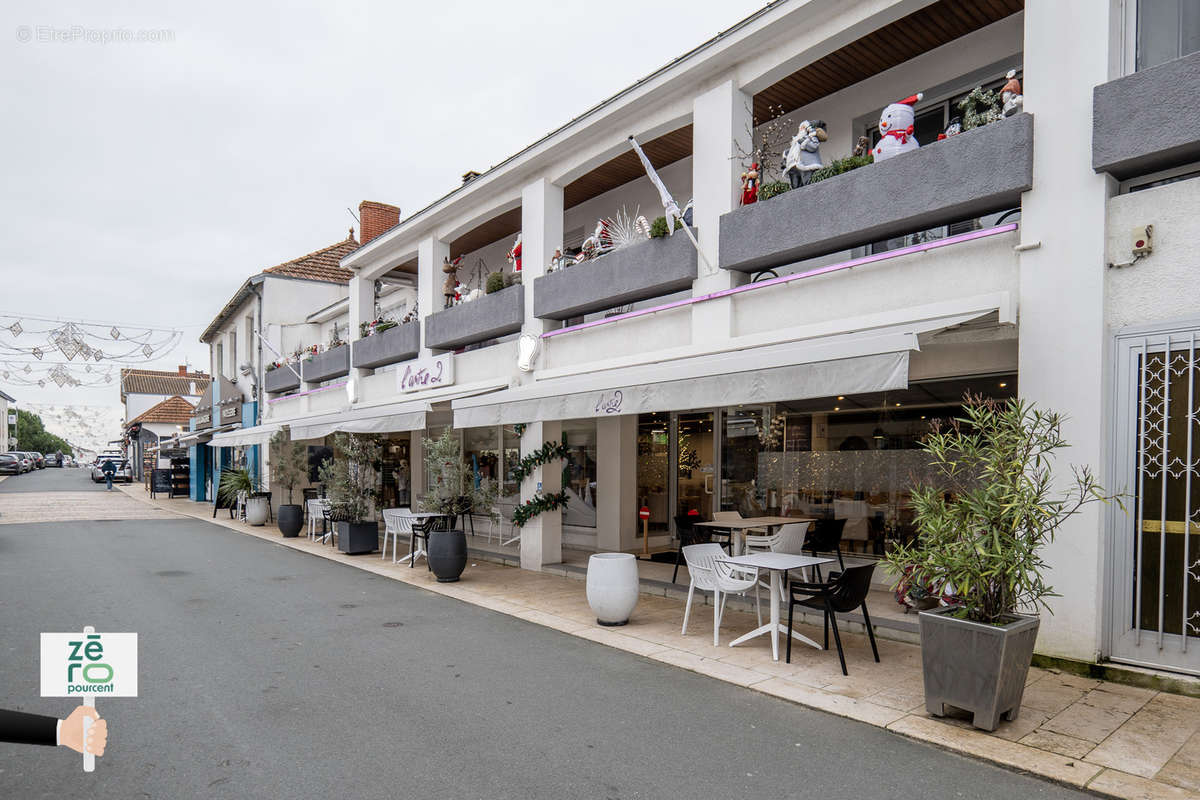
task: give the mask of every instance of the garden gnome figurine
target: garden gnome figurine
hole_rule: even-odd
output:
[[[748,171],[741,174],[742,193],[741,200],[742,205],[754,204],[757,200],[759,176],[759,164],[754,161]]]
[[[1016,70],[1009,70],[1006,74],[1007,81],[1001,90],[1002,110],[1003,116],[1008,117],[1020,112],[1023,108],[1023,96],[1020,82],[1016,77]]]
[[[872,151],[875,161],[878,162],[902,153],[917,149],[919,145],[914,135],[914,113],[913,106],[923,98],[923,93],[918,93],[895,103],[891,104],[886,107],[880,117],[879,126],[881,137],[879,142]]]
[[[825,130],[825,123],[821,120],[805,120],[801,124],[797,133],[793,138],[784,160],[784,172],[793,189],[807,184],[811,178],[812,174],[823,167],[820,155],[819,148],[821,142],[827,141],[827,134]]]
[[[454,304],[458,292],[457,287],[458,283],[457,276],[457,271],[461,264],[462,260],[461,256],[452,262],[447,255],[444,259],[442,269],[446,276],[443,286],[444,304],[444,308],[449,308]]]

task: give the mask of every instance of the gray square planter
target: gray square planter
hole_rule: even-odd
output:
[[[652,298],[690,288],[697,275],[697,252],[684,232],[678,230],[673,236],[650,240],[611,252],[595,260],[566,268],[534,279],[534,313],[538,318],[563,320],[629,303]]]
[[[944,716],[946,704],[974,713],[973,726],[994,732],[1002,716],[1011,721],[1017,718],[1041,620],[1035,616],[1020,616],[1008,625],[998,626],[949,617],[954,608],[940,608],[919,614],[926,708],[931,715]]]
[[[418,355],[420,347],[420,324],[415,322],[409,322],[376,334],[356,340],[352,343],[353,352],[352,363],[355,368],[372,369],[411,359]]]
[[[920,148],[736,210],[720,217],[719,265],[724,269],[755,272],[1020,205],[1021,194],[1032,187],[1033,116],[1022,113]]]
[[[264,379],[265,389],[268,393],[281,393],[296,390],[300,385],[300,379],[294,374],[292,370],[285,366],[266,371]],[[298,365],[294,365],[298,369]]]
[[[1122,179],[1200,160],[1200,132],[1195,113],[1181,113],[1181,109],[1192,108],[1200,91],[1200,51],[1097,86],[1093,94],[1093,120],[1092,161],[1094,170]]]
[[[305,382],[318,382],[344,376],[349,373],[350,365],[349,357],[350,349],[348,345],[342,345],[315,355],[311,360],[303,361],[301,373]]]
[[[424,335],[426,346],[435,349],[450,350],[521,331],[524,319],[524,286],[518,284],[454,307],[437,312],[426,317],[424,323]]]

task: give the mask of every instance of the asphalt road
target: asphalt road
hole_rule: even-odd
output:
[[[20,475],[4,476],[4,480],[0,481],[0,493],[9,492],[26,492],[83,491],[94,490],[105,491],[105,483],[94,484],[90,479],[91,470],[87,468],[58,468],[48,467],[41,470],[36,470]]]
[[[0,525],[0,706],[66,717],[75,701],[38,697],[38,632],[79,630],[88,623],[105,632],[137,631],[140,651],[139,698],[99,699],[98,708],[109,724],[108,750],[91,775],[82,773],[80,756],[64,749],[0,744],[0,798],[521,798],[973,798],[1080,798],[1083,794],[938,750],[857,722],[826,715],[202,522],[183,519]],[[44,471],[35,481],[88,483],[79,471]]]

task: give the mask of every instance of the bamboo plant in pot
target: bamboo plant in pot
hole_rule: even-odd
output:
[[[381,445],[378,435],[337,433],[335,437],[334,458],[328,460],[319,468],[319,475],[325,486],[330,503],[329,515],[335,526],[339,551],[349,554],[371,553],[378,548],[378,527],[375,517],[376,490],[379,478],[378,466],[381,454]]]
[[[446,430],[442,436],[426,445],[425,461],[431,478],[430,491],[421,497],[419,503],[421,510],[442,514],[447,518],[456,518],[467,513],[482,513],[495,516],[494,509],[498,488],[494,480],[476,476],[464,459],[457,436]],[[467,549],[465,531],[451,530],[431,530],[428,543],[428,563],[440,583],[458,581],[467,563]]]
[[[224,507],[236,508],[238,494],[244,492],[246,496],[245,505],[246,522],[254,527],[264,525],[268,517],[269,505],[269,495],[260,492],[260,488],[256,477],[243,467],[239,469],[225,469],[221,473],[218,485],[218,499]]]
[[[271,439],[271,482],[286,491],[287,503],[279,506],[277,514],[277,524],[283,536],[287,538],[297,537],[303,526],[303,507],[292,503],[295,487],[304,480],[308,473],[307,452],[303,445],[292,441],[289,434],[280,429]]]
[[[1114,500],[1099,486],[1089,467],[1073,466],[1071,480],[1056,480],[1057,453],[1068,446],[1061,433],[1062,416],[1018,399],[1000,401],[967,395],[963,417],[943,426],[936,423],[921,444],[930,459],[931,484],[913,488],[912,503],[919,535],[912,543],[895,545],[885,558],[894,576],[941,588],[945,606],[919,613],[927,712],[942,717],[946,704],[974,713],[974,726],[991,732],[1003,716],[1013,721],[1018,715],[1040,623],[1039,610],[1050,610],[1046,599],[1057,596],[1045,578],[1046,565],[1041,553],[1063,523],[1090,502]]]

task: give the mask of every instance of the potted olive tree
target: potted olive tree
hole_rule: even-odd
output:
[[[420,510],[438,513],[452,519],[468,513],[482,513],[493,517],[498,487],[494,480],[476,477],[463,458],[458,438],[448,429],[437,439],[427,444],[425,458],[431,479],[429,492],[419,499]],[[458,581],[467,563],[467,548],[465,530],[447,530],[430,532],[428,543],[428,563],[440,583]]]
[[[334,457],[323,463],[318,473],[325,486],[330,503],[329,515],[335,526],[339,550],[348,554],[370,553],[378,548],[378,525],[374,518],[376,491],[379,477],[378,466],[381,453],[381,447],[378,435],[337,433],[335,438]]]
[[[277,524],[283,536],[287,538],[297,537],[303,526],[303,507],[292,503],[294,488],[306,478],[308,472],[307,453],[304,445],[292,441],[289,434],[280,429],[271,439],[271,481],[286,491],[287,503],[279,506],[277,514]]]
[[[932,716],[943,716],[947,704],[973,713],[976,728],[995,730],[1002,715],[1011,721],[1017,717],[1039,627],[1039,609],[1050,610],[1046,600],[1056,595],[1043,576],[1047,567],[1040,554],[1062,524],[1090,502],[1114,499],[1106,495],[1088,467],[1072,467],[1072,479],[1059,489],[1055,477],[1056,453],[1068,446],[1061,434],[1062,417],[1015,398],[1003,402],[967,395],[963,417],[945,426],[935,424],[921,445],[929,457],[931,484],[914,487],[912,501],[919,536],[909,544],[896,544],[885,560],[899,579],[939,588],[947,605],[919,613],[926,705]]]
[[[269,508],[268,496],[260,491],[257,479],[246,468],[222,470],[218,485],[218,500],[226,507],[236,507],[239,493],[245,493],[245,513],[247,523],[253,526],[263,526],[267,520]]]

